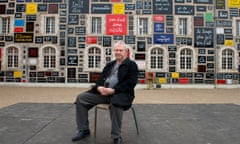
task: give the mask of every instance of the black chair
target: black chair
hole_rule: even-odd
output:
[[[110,105],[108,104],[99,104],[97,105],[96,105],[95,109],[95,113],[94,128],[94,135],[96,138],[97,126],[97,117],[98,109],[105,110],[109,110],[110,109]],[[135,123],[136,131],[137,129],[137,134],[139,134],[139,131],[138,124],[135,111],[134,107],[129,108],[131,109]]]

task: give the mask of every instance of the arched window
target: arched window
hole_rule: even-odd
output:
[[[88,51],[88,68],[100,68],[101,66],[101,51],[100,49],[96,47],[91,47],[93,48],[89,48]]]
[[[56,66],[56,50],[54,48],[50,47],[47,47],[43,49],[43,67],[46,68],[55,68]]]
[[[151,69],[162,69],[164,64],[163,65],[164,61],[163,63],[164,55],[164,53],[162,49],[160,48],[154,48],[151,50],[151,54],[150,61],[151,61],[150,66]]]
[[[222,51],[222,69],[226,70],[229,69],[233,69],[233,60],[234,54],[233,50],[229,49],[226,49]]]
[[[181,70],[186,69],[184,70],[192,69],[192,65],[193,61],[192,63],[193,55],[192,50],[190,49],[184,48],[186,49],[182,49],[180,53],[180,68]]]
[[[10,68],[18,68],[19,56],[19,54],[18,56],[19,52],[17,48],[13,47],[9,47],[7,50],[7,67]]]

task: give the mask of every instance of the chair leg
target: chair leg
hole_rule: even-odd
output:
[[[135,111],[133,107],[131,107],[131,108],[133,115],[134,119],[137,132],[138,135],[139,133],[139,131],[138,124],[136,116]]]
[[[95,111],[94,122],[94,136],[96,139],[97,127],[97,109],[99,108],[95,107]]]

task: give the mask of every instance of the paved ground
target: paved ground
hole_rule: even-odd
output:
[[[153,90],[137,89],[134,107],[135,108],[140,129],[140,135],[137,135],[131,111],[127,111],[124,115],[122,135],[124,140],[124,144],[239,144],[240,122],[239,123],[240,115],[240,89],[157,89]],[[72,135],[75,133],[75,111],[73,102],[77,94],[85,90],[84,88],[70,88],[18,87],[0,86],[0,144],[70,144]],[[96,139],[93,135],[81,142],[75,142],[78,144],[111,144],[109,120],[109,113],[105,111],[99,111],[98,128]],[[93,130],[93,118],[94,120],[93,110],[89,113],[90,126]]]

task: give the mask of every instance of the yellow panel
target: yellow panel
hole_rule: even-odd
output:
[[[234,46],[234,44],[233,40],[225,40],[225,41],[224,45],[227,46]]]
[[[37,4],[33,3],[28,3],[26,7],[26,13],[29,14],[36,14],[37,12]]]
[[[166,78],[159,78],[158,81],[160,84],[165,84],[166,82]]]
[[[15,71],[14,74],[14,78],[21,78],[22,76],[22,72],[20,71]]]
[[[177,72],[173,72],[172,74],[172,78],[179,78],[179,73]]]
[[[230,8],[234,8],[232,7],[236,8],[240,8],[240,0],[228,0],[228,7]]]
[[[124,4],[114,4],[113,9],[113,14],[124,14],[125,8],[124,9]]]

